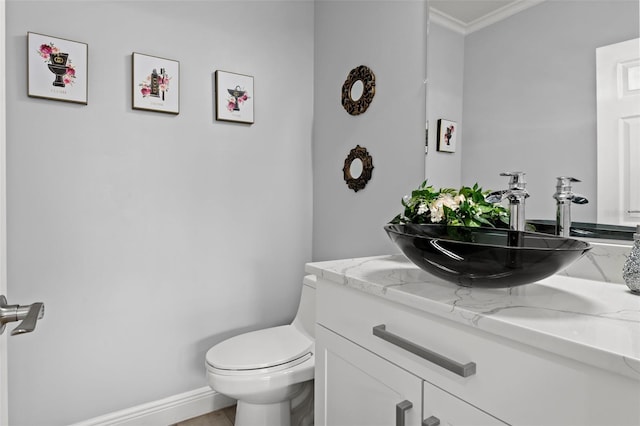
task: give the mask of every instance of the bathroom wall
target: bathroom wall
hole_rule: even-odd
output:
[[[383,225],[402,210],[400,200],[424,180],[425,108],[426,20],[426,2],[420,0],[398,1],[349,1],[315,0],[315,57],[313,157],[314,210],[313,231],[313,260],[323,260],[398,252],[383,231]],[[341,88],[350,71],[360,65],[367,65],[376,75],[376,92],[372,104],[364,114],[352,117],[341,107]],[[372,178],[363,190],[356,192],[348,188],[343,179],[342,170],[345,158],[356,145],[364,146],[373,158]]]
[[[462,179],[469,182],[478,181],[486,188],[499,189],[506,188],[507,180],[499,172],[518,170],[526,172],[530,197],[527,202],[527,218],[551,219],[555,217],[554,193],[557,176],[573,176],[583,181],[572,188],[591,200],[596,201],[596,81],[595,48],[638,37],[639,1],[594,1],[547,1],[467,36],[465,40],[464,105],[464,154],[462,158]],[[573,220],[592,222],[596,220],[596,202],[572,208]]]
[[[8,276],[10,303],[45,302],[46,314],[35,333],[9,338],[10,423],[14,425],[63,425],[207,386],[203,356],[209,347],[232,334],[287,322],[294,316],[305,262],[311,260],[312,200],[311,144],[313,107],[313,1],[29,1],[7,0],[7,142]],[[26,31],[86,42],[89,46],[89,100],[87,106],[26,97]],[[180,61],[180,115],[131,110],[131,53],[135,51]],[[213,74],[216,68],[255,76],[255,125],[215,122],[212,92]]]
[[[463,104],[464,54],[464,35],[443,26],[431,20],[429,27],[427,46],[428,50],[427,71],[428,80],[427,95],[427,114],[429,122],[429,143],[428,152],[425,158],[425,179],[436,188],[447,187],[458,188],[462,185],[472,185],[474,182],[461,182],[461,164],[464,153]],[[441,152],[437,150],[438,119],[445,119],[457,123],[456,137],[458,141],[455,153]]]

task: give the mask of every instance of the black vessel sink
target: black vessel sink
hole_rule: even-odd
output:
[[[388,224],[384,228],[390,238],[411,261],[422,269],[438,277],[462,286],[473,287],[511,287],[538,281],[562,270],[578,259],[591,248],[590,244],[579,240],[532,232],[513,231],[506,229],[465,227],[430,224]]]
[[[620,240],[633,241],[633,236],[635,231],[635,227],[624,226],[581,222],[572,222],[570,229],[570,236],[575,237],[602,239]],[[537,232],[554,235],[555,233],[556,222],[552,220],[530,220],[525,223],[530,226]]]

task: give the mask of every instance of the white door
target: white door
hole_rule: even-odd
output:
[[[5,54],[5,0],[0,0],[0,296],[4,297],[7,293],[7,261],[6,250],[7,246],[6,219],[6,131]],[[0,426],[8,426],[8,390],[7,337],[7,333],[1,333],[0,338]],[[11,321],[22,320],[29,317],[34,326],[37,319],[41,318],[44,312],[44,307],[41,303],[25,306],[9,305],[4,303],[4,298],[0,302],[0,318]],[[21,327],[23,333],[31,327],[24,322],[25,327]],[[11,328],[15,332],[15,324]]]
[[[5,0],[0,0],[0,294],[6,294],[6,216],[5,191],[6,187],[5,154],[6,121],[5,88]],[[8,425],[7,398],[7,356],[6,347],[7,339],[6,334],[0,335],[0,426]]]
[[[596,49],[597,93],[597,156],[598,160],[597,175],[598,182],[597,191],[597,222],[633,226],[640,223],[640,39],[634,39]]]

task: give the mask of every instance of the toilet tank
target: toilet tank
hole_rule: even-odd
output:
[[[297,313],[292,324],[315,340],[315,323],[316,319],[315,308],[315,301],[316,275],[308,275],[304,277],[300,301]]]

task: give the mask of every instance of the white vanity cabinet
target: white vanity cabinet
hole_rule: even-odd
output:
[[[324,327],[321,318],[316,328],[316,425],[331,426],[415,426],[460,425],[489,426],[506,424],[425,381],[420,377],[373,353],[331,330]],[[317,306],[324,312],[318,318],[335,315],[333,304],[321,304]],[[316,291],[325,292],[328,287],[319,287]]]
[[[321,391],[316,393],[316,425],[371,426],[388,426],[397,424],[396,417],[403,417],[399,425],[414,426],[421,426],[422,380],[416,376],[377,356],[319,325],[316,330],[316,340],[322,343],[322,347],[316,346],[316,389]]]
[[[349,426],[427,426],[450,425],[498,426],[505,424],[386,360],[319,325],[316,331],[316,339],[322,344],[316,347],[316,362],[317,368],[316,387],[316,425]]]
[[[523,329],[526,344],[475,328],[472,323],[482,319],[469,314],[469,325],[447,319],[438,314],[444,309],[454,310],[470,290],[451,285],[451,295],[443,296],[450,289],[446,285],[423,283],[410,285],[414,294],[403,303],[398,303],[392,287],[374,285],[377,276],[394,276],[393,270],[378,274],[364,274],[356,279],[321,270],[324,265],[309,264],[306,271],[318,275],[316,294],[316,426],[434,425],[560,425],[565,426],[640,425],[640,370],[637,377],[616,373],[541,349],[535,331]],[[436,297],[445,297],[446,303],[432,303]],[[637,341],[639,336],[628,336]],[[629,330],[640,332],[632,326]]]

